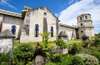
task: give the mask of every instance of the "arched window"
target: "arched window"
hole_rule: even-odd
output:
[[[14,34],[15,36],[16,30],[16,26],[14,25],[12,25],[11,30],[12,34]]]
[[[39,25],[37,24],[35,24],[35,37],[38,37],[39,35]]]
[[[52,26],[51,27],[51,37],[55,36],[54,35],[54,30]]]

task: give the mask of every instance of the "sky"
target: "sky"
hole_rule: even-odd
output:
[[[14,12],[20,13],[22,10],[24,6],[25,2],[24,0],[0,0],[0,9],[2,9]]]
[[[69,25],[76,25],[76,17],[82,13],[90,13],[92,16],[93,23],[95,28],[93,29],[95,29],[95,33],[96,33],[100,32],[100,20],[99,16],[100,18],[99,12],[100,14],[100,0],[80,0],[82,1],[78,0],[0,0],[0,9],[4,9],[9,11],[18,12],[16,13],[21,13],[24,8],[24,6],[28,6],[33,8],[44,7],[44,6],[48,7],[48,9],[52,11],[52,13],[56,15],[60,19],[62,23]]]
[[[76,17],[83,13],[89,13],[93,16],[92,17],[94,28],[94,32],[96,33],[100,33],[100,0],[84,0],[74,3],[60,12],[59,19],[64,23],[71,25],[76,25],[77,20]]]

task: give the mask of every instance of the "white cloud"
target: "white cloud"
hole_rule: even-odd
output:
[[[81,14],[84,13],[90,13],[92,15],[92,19],[95,27],[96,32],[100,32],[100,28],[99,30],[100,24],[100,0],[83,0],[78,2],[74,4],[73,4],[69,7],[63,10],[60,14],[59,18],[62,22],[67,24],[72,25],[77,23],[77,18],[76,17]]]

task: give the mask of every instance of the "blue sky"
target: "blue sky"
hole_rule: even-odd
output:
[[[15,12],[19,12],[17,13],[21,12],[22,8],[23,9],[25,2],[25,0],[0,0],[0,9],[3,9]]]
[[[45,6],[49,8],[49,11],[50,9],[53,13],[54,14],[57,16],[58,16],[58,17],[62,22],[63,23],[71,25],[76,25],[76,17],[81,14],[84,13],[88,13],[92,14],[93,23],[95,28],[95,33],[96,33],[100,32],[100,17],[99,19],[100,15],[97,13],[100,13],[100,0],[80,0],[82,1],[76,0],[0,0],[1,1],[0,4],[0,9],[3,9],[11,11],[20,13],[23,9],[24,7],[24,5],[29,6],[33,8],[36,8]]]
[[[26,5],[30,6],[34,8],[40,7],[43,6],[41,7],[45,6],[49,8],[54,14],[57,13],[58,14],[64,9],[70,5],[78,1],[79,0],[26,0]]]
[[[81,1],[74,3],[60,12],[59,17],[60,20],[64,23],[71,25],[76,25],[77,24],[77,20],[76,17],[81,14],[84,13],[90,13],[92,15],[92,19],[94,27],[94,32],[96,33],[100,33],[100,0],[81,0]]]
[[[55,14],[56,12],[58,14],[64,9],[70,5],[80,0],[1,0],[0,4],[0,8],[12,11],[17,12],[21,12],[22,8],[23,10],[24,5],[25,5],[29,6],[33,8],[42,7],[46,6],[47,7]]]

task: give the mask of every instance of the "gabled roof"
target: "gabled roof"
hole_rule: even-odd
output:
[[[1,9],[0,10],[0,14],[11,16],[21,18],[21,14],[9,11]]]
[[[42,10],[47,9],[48,13],[49,11],[58,21],[58,17],[54,15],[52,11],[46,7],[41,7],[33,8],[26,6],[25,5],[24,9],[29,9],[33,10],[44,9]]]

